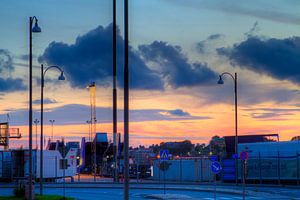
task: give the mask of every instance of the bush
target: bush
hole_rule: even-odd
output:
[[[20,184],[15,188],[14,188],[13,192],[16,197],[24,197],[25,195],[25,185],[24,184]]]

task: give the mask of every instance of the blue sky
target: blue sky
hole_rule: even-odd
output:
[[[232,84],[228,78],[225,85],[221,87],[215,84],[218,74],[224,71],[239,72],[239,100],[241,123],[241,132],[245,134],[282,131],[287,138],[296,134],[300,129],[297,125],[300,90],[299,86],[300,44],[299,34],[300,28],[300,0],[258,0],[248,1],[224,0],[130,0],[130,44],[132,48],[130,53],[132,89],[131,104],[133,121],[138,123],[131,129],[134,134],[158,134],[163,122],[171,123],[164,129],[172,132],[179,137],[189,130],[194,139],[196,134],[209,132],[208,137],[213,133],[230,134],[232,127],[232,102]],[[78,113],[89,105],[89,94],[84,88],[91,81],[96,80],[98,88],[97,92],[98,118],[103,120],[103,131],[111,132],[108,114],[111,107],[111,52],[110,37],[112,17],[112,0],[29,0],[25,1],[11,0],[1,0],[0,5],[0,71],[1,75],[0,98],[0,120],[3,120],[9,111],[15,119],[15,125],[26,125],[27,93],[28,72],[26,55],[28,54],[28,17],[36,15],[43,33],[33,34],[34,69],[34,99],[39,100],[39,66],[42,62],[46,65],[59,65],[65,70],[67,79],[64,83],[58,83],[55,79],[57,75],[55,71],[51,71],[47,76],[46,98],[54,100],[45,106],[50,117],[61,119],[61,126],[69,123],[85,123],[84,116],[71,117],[69,113],[64,117],[63,112]],[[122,87],[123,46],[123,1],[118,0],[118,48],[119,86]],[[119,90],[119,107],[122,112],[122,91]],[[171,111],[180,111],[189,117],[179,117]],[[191,123],[191,130],[185,129],[183,121]],[[73,132],[71,127],[59,128],[65,132]],[[145,120],[145,124],[141,125],[138,117]],[[148,125],[152,118],[154,124]],[[266,108],[282,108],[277,110]],[[225,120],[229,121],[225,124],[221,124]],[[211,124],[206,128],[203,124]]]

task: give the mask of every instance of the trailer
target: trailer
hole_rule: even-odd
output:
[[[71,148],[67,153],[64,159],[62,155],[59,151],[55,150],[47,150],[43,152],[43,178],[48,179],[58,179],[63,177],[63,173],[65,173],[65,177],[72,177],[76,175],[77,169],[77,149],[75,149]],[[36,178],[40,179],[40,151],[37,151],[36,174]]]
[[[300,167],[299,163],[300,155],[300,141],[286,141],[282,142],[266,142],[250,143],[238,144],[238,152],[246,151],[249,155],[249,158],[247,162],[247,180],[250,180],[262,182],[276,182],[280,183],[285,182],[297,182],[299,185],[300,177]],[[238,167],[239,178],[241,178],[241,168],[242,167]],[[241,165],[241,162],[239,161],[239,166]]]
[[[65,159],[61,152],[57,150],[43,150],[43,179],[50,181],[54,181],[57,179],[63,178],[63,174],[65,173],[65,177],[72,177],[76,175],[77,169],[76,157],[77,149],[71,148],[66,152]],[[20,150],[0,151],[0,181],[11,181],[16,180],[25,179],[29,177],[29,150]],[[40,150],[32,150],[32,168],[33,176],[36,180],[40,178]]]

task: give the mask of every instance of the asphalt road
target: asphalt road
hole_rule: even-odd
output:
[[[214,200],[214,193],[212,192],[193,191],[185,190],[168,189],[166,192],[166,195],[163,195],[164,191],[163,189],[157,189],[142,188],[138,189],[130,189],[130,200],[154,199],[179,200]],[[118,200],[123,199],[123,188],[97,188],[79,187],[77,188],[66,188],[65,192],[66,196],[73,197],[79,200],[96,200],[100,199],[105,200]],[[217,200],[236,200],[243,199],[241,194],[237,194],[217,193]],[[245,197],[248,200],[252,200],[281,199],[297,199],[293,198],[274,197],[270,198],[270,196],[249,196],[249,195]],[[58,188],[52,187],[50,188],[44,188],[44,194],[50,194],[63,195],[63,188]],[[0,194],[6,196],[12,195],[12,188],[0,188]],[[40,192],[36,188],[36,193]]]

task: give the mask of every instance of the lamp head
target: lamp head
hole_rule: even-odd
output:
[[[219,75],[219,79],[217,83],[220,84],[224,84],[224,82],[221,75]]]
[[[62,80],[60,81],[65,80],[65,78],[63,72],[63,70],[58,78],[58,80]]]
[[[41,29],[38,25],[38,21],[36,18],[35,23],[35,24],[33,28],[32,27],[32,32],[38,33],[41,32]]]

